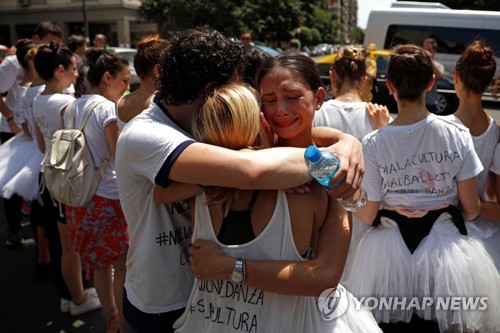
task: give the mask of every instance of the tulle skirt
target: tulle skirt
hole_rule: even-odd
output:
[[[370,225],[366,224],[360,220],[353,216],[352,219],[352,224],[351,239],[348,254],[344,268],[344,271],[340,281],[344,285],[348,279],[348,275],[351,268],[354,257],[359,243],[362,237],[367,230],[370,229]]]
[[[402,238],[396,223],[388,218],[382,217],[380,226],[376,228],[370,228],[361,238],[346,279],[346,287],[355,297],[365,299],[374,298],[378,301],[385,297],[389,297],[401,299],[411,297],[410,261],[411,255]],[[374,306],[371,310],[377,322],[409,322],[412,315],[412,309],[394,309],[390,307]]]
[[[484,218],[479,218],[474,221],[469,223],[468,224],[468,229],[471,234],[482,239],[483,242],[487,251],[492,258],[498,271],[500,272],[500,224],[494,222]]]
[[[363,306],[354,296],[341,285],[339,283],[337,290],[340,294],[341,299],[336,301],[339,303],[335,309],[337,317],[333,319],[328,316],[332,314],[332,312],[320,307],[320,311],[322,316],[323,330],[320,332],[337,333],[357,333],[361,332],[366,333],[371,333],[382,332],[370,311]],[[344,313],[342,307],[347,307]]]
[[[39,197],[39,175],[44,154],[41,153],[33,140],[20,133],[15,136],[0,146],[0,196],[9,199],[13,194],[17,194],[27,200],[33,200]]]
[[[359,298],[364,296],[373,297],[379,301],[379,306],[369,308],[378,322],[409,322],[413,313],[424,319],[436,321],[441,332],[500,332],[500,278],[492,259],[486,251],[483,242],[472,234],[462,236],[453,223],[450,215],[446,213],[437,219],[428,236],[424,238],[414,253],[410,253],[403,240],[396,223],[390,219],[383,217],[380,226],[366,232],[359,244],[350,272],[347,286],[352,293]],[[388,296],[398,297],[400,303],[396,306],[381,306],[379,298]]]

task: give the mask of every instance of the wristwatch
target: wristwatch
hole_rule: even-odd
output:
[[[235,266],[233,270],[230,275],[230,280],[234,283],[238,284],[242,284],[245,280],[246,276],[246,272],[245,261],[243,258],[240,257],[236,259],[236,261]]]

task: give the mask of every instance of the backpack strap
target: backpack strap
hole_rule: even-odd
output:
[[[96,106],[103,102],[108,101],[105,97],[98,99],[94,100],[86,109],[82,124],[80,125],[79,129],[83,134],[83,130],[92,112]],[[111,156],[111,152],[109,146],[102,162],[99,168],[99,173],[102,178],[104,171],[108,165]],[[75,125],[74,116],[74,104],[76,103],[76,99],[68,108],[69,114],[69,122],[73,129]]]
[[[94,101],[87,107],[85,113],[82,124],[80,126],[79,130],[83,132],[83,130],[90,116],[90,115],[97,105],[103,102],[107,101],[107,99],[106,98],[102,98]],[[73,124],[74,126],[74,121]]]
[[[69,118],[69,125],[68,129],[74,129],[75,127],[74,112],[74,108],[76,104],[76,99],[66,106],[65,115],[67,114]]]

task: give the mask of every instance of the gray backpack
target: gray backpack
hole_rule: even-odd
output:
[[[53,134],[51,148],[47,153],[43,162],[43,172],[42,187],[47,188],[53,199],[62,204],[74,207],[86,207],[96,192],[101,177],[108,164],[110,156],[110,151],[108,150],[102,163],[99,168],[95,167],[91,152],[87,145],[83,130],[93,109],[102,102],[106,101],[106,99],[101,99],[93,102],[87,109],[81,126],[75,130],[74,109],[76,101],[73,101],[66,109],[66,114],[69,118],[69,128],[58,130]]]

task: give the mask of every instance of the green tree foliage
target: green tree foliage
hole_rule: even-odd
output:
[[[166,35],[166,31],[176,31],[191,27],[207,24],[228,35],[238,37],[241,32],[252,31],[254,39],[270,42],[275,45],[288,41],[301,26],[310,30],[305,40],[301,39],[305,46],[320,42],[333,42],[336,33],[334,29],[336,19],[334,14],[324,10],[320,7],[321,1],[293,0],[157,0],[142,0],[140,11],[142,15],[148,19],[159,23],[162,30],[162,35]]]

